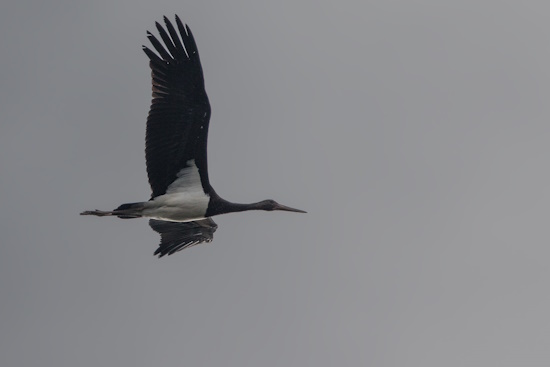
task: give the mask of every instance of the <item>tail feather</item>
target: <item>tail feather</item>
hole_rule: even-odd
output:
[[[143,209],[144,203],[142,202],[139,202],[135,203],[128,203],[120,205],[120,206],[113,211],[113,214],[118,216],[119,218],[126,219],[138,218],[142,216],[140,214],[142,207]]]

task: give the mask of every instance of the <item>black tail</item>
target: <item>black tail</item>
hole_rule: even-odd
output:
[[[143,208],[144,204],[143,202],[138,202],[134,203],[127,203],[121,205],[112,212],[120,218],[126,219],[139,218],[141,217],[141,214],[138,214],[137,211],[133,214],[134,209],[139,209]],[[124,212],[124,211],[129,213],[121,213],[119,212]]]

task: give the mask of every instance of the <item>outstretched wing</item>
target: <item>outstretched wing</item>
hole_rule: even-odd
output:
[[[143,45],[143,49],[149,58],[152,72],[152,102],[147,121],[146,142],[146,159],[148,175],[153,197],[165,194],[169,185],[177,179],[178,172],[191,166],[193,160],[199,171],[202,187],[207,194],[210,190],[207,169],[207,138],[210,115],[210,106],[205,89],[202,69],[196,44],[190,29],[176,16],[176,24],[180,35],[165,16],[166,31],[157,21],[156,26],[163,43],[149,32],[147,36],[158,55]]]
[[[213,233],[217,230],[217,225],[212,219],[208,218],[202,220],[190,222],[173,222],[151,219],[149,224],[153,230],[160,234],[161,240],[159,247],[154,253],[160,257],[173,254],[186,248],[205,242],[211,242],[213,238]]]

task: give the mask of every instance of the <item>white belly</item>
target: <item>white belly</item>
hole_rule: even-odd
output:
[[[204,193],[201,183],[199,172],[194,160],[189,160],[187,163],[188,167],[184,168],[177,174],[177,178],[167,189],[166,194],[155,197],[153,200],[145,203],[145,207],[142,213],[142,217],[147,217],[162,220],[178,222],[185,222],[204,219],[209,202],[210,197]]]
[[[178,222],[185,222],[204,219],[206,211],[208,207],[209,197],[202,192],[187,193],[181,192],[162,195],[155,198],[151,201],[145,203],[145,207],[142,213],[142,217],[147,217],[162,220]]]

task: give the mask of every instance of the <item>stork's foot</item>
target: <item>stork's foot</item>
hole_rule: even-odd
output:
[[[112,216],[114,212],[110,211],[102,211],[95,209],[97,210],[89,211],[85,211],[80,213],[80,215],[93,215],[102,217],[103,216]]]

